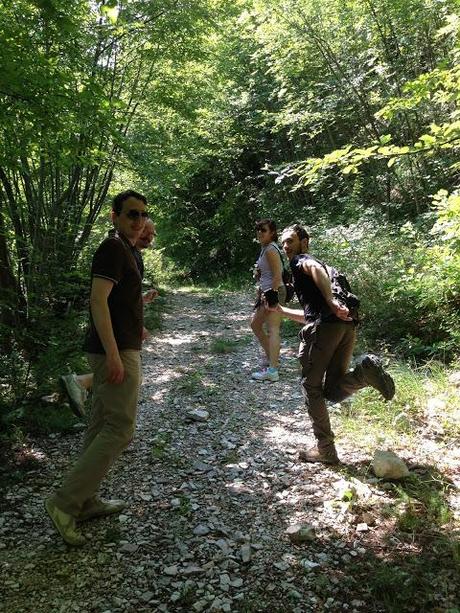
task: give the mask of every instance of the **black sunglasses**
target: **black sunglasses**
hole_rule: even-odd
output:
[[[265,233],[269,231],[268,228],[257,228],[256,231],[257,233],[261,232],[259,233]]]
[[[135,209],[128,210],[125,214],[129,219],[133,220],[137,220],[141,217],[145,219],[149,217],[149,213],[146,211],[139,211]]]

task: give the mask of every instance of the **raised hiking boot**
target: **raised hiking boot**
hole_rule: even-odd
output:
[[[77,521],[81,522],[90,520],[99,517],[101,517],[119,513],[125,509],[127,505],[123,500],[104,500],[97,498],[88,502],[77,518]]]
[[[67,544],[74,546],[81,546],[86,543],[86,539],[76,528],[75,518],[71,515],[66,513],[58,508],[50,498],[47,498],[44,503],[45,509],[53,523],[56,529]]]
[[[391,375],[384,370],[381,360],[376,355],[367,355],[362,361],[360,365],[361,369],[361,373],[365,383],[371,386],[375,389],[379,391],[385,400],[391,400],[395,394],[395,384]]]
[[[327,449],[322,450],[315,447],[310,448],[312,449],[301,449],[299,452],[299,460],[312,463],[321,463],[335,465],[340,463],[338,456],[334,447]]]
[[[275,382],[279,381],[279,374],[278,369],[270,367],[260,371],[252,373],[251,378],[258,381],[266,381]]]
[[[75,414],[79,417],[83,417],[85,414],[85,407],[84,405],[87,393],[80,385],[75,374],[71,374],[67,375],[59,376],[59,381],[68,398],[70,406]]]

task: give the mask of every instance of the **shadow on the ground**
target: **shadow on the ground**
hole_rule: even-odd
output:
[[[327,469],[298,465],[294,456],[287,457],[285,448],[288,434],[303,434],[309,428],[304,411],[298,410],[301,399],[290,400],[290,389],[299,385],[295,368],[287,387],[247,384],[248,373],[231,367],[242,362],[248,349],[236,346],[223,355],[204,351],[198,368],[191,363],[170,392],[171,399],[180,394],[184,399],[176,416],[180,420],[182,406],[211,405],[211,418],[209,423],[191,425],[194,448],[207,447],[219,467],[217,474],[205,467],[193,471],[193,463],[181,457],[181,469],[189,469],[197,480],[212,485],[220,507],[219,517],[231,518],[231,525],[224,526],[224,532],[231,533],[241,527],[254,534],[264,534],[264,525],[269,527],[269,556],[265,558],[264,579],[254,597],[238,610],[274,611],[282,590],[287,601],[285,611],[295,610],[301,596],[301,610],[323,610],[328,599],[345,602],[347,594],[366,610],[409,611],[428,611],[440,606],[453,606],[460,596],[460,592],[454,578],[459,569],[458,543],[446,531],[450,516],[447,494],[451,484],[434,466],[426,467],[423,479],[421,469],[408,480],[398,483],[383,482],[385,498],[383,513],[365,534],[356,531],[356,526],[346,513],[334,518],[314,511],[333,495],[327,485],[342,478],[355,478],[368,485],[370,462],[358,461]],[[316,521],[318,537],[314,542],[299,547],[291,544],[283,534],[286,526],[306,519]],[[224,437],[228,431],[236,434],[238,443],[233,449],[221,451],[218,433]],[[228,381],[228,370],[232,371],[232,388],[245,393],[247,401],[243,406],[233,403]],[[229,325],[235,318],[223,315],[220,335],[225,339],[222,329],[228,328],[228,339],[236,339],[239,332]],[[310,481],[320,494],[305,493],[300,486]],[[358,517],[367,507],[358,504],[348,513]],[[286,582],[283,576],[288,572],[296,579]],[[269,589],[276,584],[276,594]],[[254,420],[254,412],[262,419]]]
[[[255,357],[255,345],[248,340],[248,317],[241,306],[237,312],[234,299],[207,298],[203,304],[195,294],[189,305],[183,296],[181,317],[170,315],[169,332],[161,334],[146,353],[146,373],[138,435],[103,489],[117,489],[131,502],[129,531],[113,517],[89,523],[91,543],[80,551],[65,548],[54,535],[46,540],[37,535],[37,517],[19,516],[12,496],[5,530],[20,523],[21,531],[5,550],[0,550],[0,562],[14,579],[5,589],[4,602],[12,602],[10,610],[45,611],[27,596],[41,590],[48,602],[77,608],[84,593],[99,595],[94,610],[149,611],[190,611],[206,592],[220,597],[231,596],[231,611],[299,613],[313,611],[453,611],[460,600],[458,576],[460,557],[459,543],[449,531],[450,513],[448,496],[452,484],[433,466],[414,468],[412,478],[395,484],[370,480],[369,462],[360,459],[332,468],[298,463],[294,447],[310,433],[302,402],[296,366],[286,367],[286,377],[275,386],[247,382]],[[17,500],[33,492],[38,482],[37,469],[50,483],[57,464],[50,461],[28,467]],[[354,478],[364,488],[381,491],[381,504],[372,506],[358,493],[337,497],[336,483]],[[290,542],[284,530],[295,522],[313,525],[316,537],[300,546]],[[207,421],[191,421],[186,415],[193,408],[204,408],[210,413]],[[357,530],[366,512],[372,515],[367,531]],[[60,462],[66,461],[67,446],[61,446]],[[203,323],[208,306],[212,308],[212,319]],[[120,594],[126,595],[126,604],[116,604]],[[202,610],[212,610],[212,598]],[[205,329],[189,329],[190,322]],[[206,527],[200,535],[198,525]]]

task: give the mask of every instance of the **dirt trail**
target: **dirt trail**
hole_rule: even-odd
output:
[[[342,450],[348,466],[332,468],[297,463],[296,447],[312,442],[299,387],[295,337],[282,341],[282,377],[277,384],[251,382],[248,375],[257,364],[257,347],[248,329],[249,297],[241,294],[225,294],[214,297],[184,291],[171,295],[161,330],[146,345],[143,352],[143,381],[136,437],[103,486],[102,495],[126,499],[130,508],[117,518],[101,519],[82,525],[90,543],[80,549],[71,549],[62,543],[43,511],[42,500],[63,475],[71,456],[79,447],[81,435],[47,437],[35,441],[34,449],[41,462],[28,472],[25,480],[6,493],[6,507],[0,519],[1,611],[23,612],[227,611],[367,611],[384,609],[366,579],[385,557],[405,546],[400,540],[383,540],[393,530],[390,519],[375,519],[375,512],[388,502],[389,492],[368,473],[369,456],[351,441],[343,441]],[[312,526],[312,539],[301,545],[291,543],[284,531],[297,521]],[[407,555],[420,555],[413,544],[407,551]],[[358,501],[352,510],[347,495]],[[196,410],[195,419],[187,415]]]

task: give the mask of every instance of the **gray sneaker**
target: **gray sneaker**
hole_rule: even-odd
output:
[[[379,391],[385,400],[391,400],[395,394],[395,384],[391,375],[384,370],[381,360],[377,356],[369,354],[363,359],[360,365],[361,369],[361,373],[365,383]]]
[[[118,500],[102,500],[98,498],[95,498],[88,502],[80,514],[77,518],[77,521],[81,522],[93,519],[99,517],[101,517],[119,513],[125,509],[127,505],[124,501]]]
[[[83,417],[85,414],[85,408],[84,404],[86,399],[87,393],[80,385],[75,374],[68,374],[70,375],[60,376],[59,380],[62,387],[68,397],[69,403],[74,413],[79,417]]]

